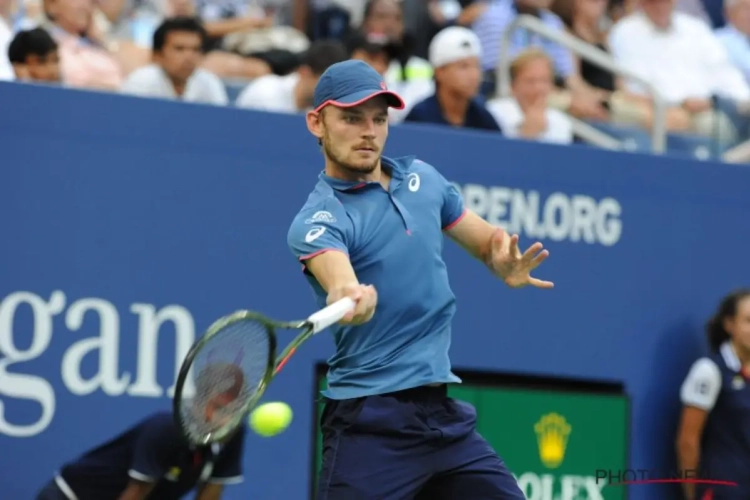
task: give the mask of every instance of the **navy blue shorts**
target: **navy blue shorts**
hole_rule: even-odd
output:
[[[476,431],[476,412],[471,405],[447,397],[447,387],[420,387],[389,394],[347,400],[327,400],[321,421],[323,437],[323,462],[318,484],[318,500],[404,500],[409,499],[440,500],[526,500],[513,476],[493,449]]]

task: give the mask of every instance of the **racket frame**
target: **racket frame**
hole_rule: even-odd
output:
[[[203,446],[222,440],[235,432],[246,416],[261,398],[270,382],[302,344],[311,337],[343,318],[346,313],[355,307],[355,302],[349,298],[344,298],[303,320],[288,322],[275,321],[262,314],[253,311],[241,310],[220,318],[210,325],[205,334],[193,344],[181,365],[176,384],[173,400],[173,417],[183,437],[190,443]],[[225,432],[220,432],[215,440],[211,434],[202,441],[197,441],[188,434],[182,420],[182,395],[187,378],[196,357],[211,339],[216,338],[227,326],[244,321],[256,321],[264,326],[268,341],[269,349],[266,370],[253,395],[242,407],[232,419],[231,423],[223,427],[230,429]],[[302,330],[285,348],[277,358],[276,355],[278,343],[276,333],[276,329]]]
[[[222,440],[227,435],[232,434],[241,423],[243,418],[257,402],[264,392],[267,385],[273,377],[274,369],[274,360],[277,343],[275,328],[283,325],[268,318],[261,314],[250,311],[237,311],[215,321],[207,330],[203,336],[195,342],[182,362],[175,387],[173,402],[173,417],[184,438],[193,444],[204,446]],[[210,434],[208,439],[198,441],[192,438],[186,430],[182,418],[183,400],[182,396],[187,379],[195,359],[207,344],[229,326],[244,321],[256,321],[263,325],[269,346],[265,372],[257,387],[254,395],[244,404],[242,408],[226,427],[233,427],[230,431],[219,433],[221,437],[214,439]]]

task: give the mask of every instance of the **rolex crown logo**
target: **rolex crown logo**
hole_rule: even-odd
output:
[[[565,417],[557,413],[550,413],[545,415],[535,424],[534,429],[537,436],[540,458],[543,464],[548,468],[553,469],[559,467],[564,459],[568,438],[571,431],[571,426],[566,422]]]

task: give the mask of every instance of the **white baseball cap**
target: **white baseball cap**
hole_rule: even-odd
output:
[[[429,48],[429,61],[433,68],[438,68],[466,58],[477,57],[481,57],[482,52],[480,40],[474,32],[467,28],[454,26],[446,28],[437,33],[431,42]]]

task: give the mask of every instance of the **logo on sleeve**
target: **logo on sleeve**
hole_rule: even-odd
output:
[[[305,221],[306,224],[311,224],[324,222],[327,223],[333,223],[337,221],[337,219],[330,212],[326,211],[317,211],[313,216]]]
[[[326,230],[325,227],[318,226],[312,228],[305,236],[305,242],[310,243],[321,237]]]
[[[411,192],[415,192],[419,190],[420,184],[420,178],[418,174],[417,173],[413,173],[408,175],[408,188]]]

